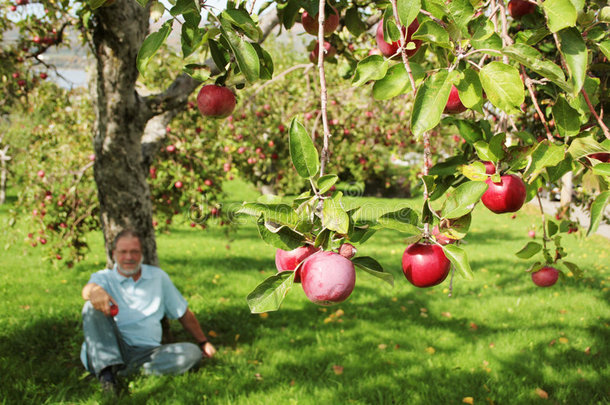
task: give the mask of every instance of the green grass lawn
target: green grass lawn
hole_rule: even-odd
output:
[[[458,404],[606,404],[610,402],[610,291],[610,241],[598,236],[584,240],[580,233],[563,237],[571,259],[587,271],[583,279],[566,278],[550,288],[537,288],[525,271],[529,263],[513,256],[529,239],[526,231],[540,219],[528,206],[514,219],[477,207],[465,248],[476,277],[472,282],[455,277],[453,297],[447,297],[449,280],[431,289],[418,289],[408,284],[399,267],[405,245],[403,236],[391,231],[377,233],[358,253],[375,256],[395,278],[394,288],[358,270],[356,288],[348,301],[333,307],[318,307],[308,301],[299,285],[292,288],[280,311],[261,315],[250,314],[244,297],[263,279],[275,273],[274,250],[259,239],[254,225],[244,224],[227,240],[223,230],[212,226],[203,232],[177,222],[171,233],[157,236],[160,262],[186,297],[219,352],[198,371],[183,376],[137,377],[129,382],[129,393],[118,402],[129,404]],[[97,382],[87,377],[77,356],[83,335],[80,328],[81,290],[92,272],[105,266],[101,234],[90,235],[91,255],[72,269],[57,268],[41,260],[37,250],[24,243],[5,246],[20,230],[6,227],[7,207],[0,208],[1,279],[0,340],[0,404],[103,403]],[[356,199],[372,212],[417,205],[411,200]],[[176,321],[171,324],[177,339],[188,339]]]

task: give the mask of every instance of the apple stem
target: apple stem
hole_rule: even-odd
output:
[[[547,124],[546,118],[543,113],[538,104],[532,84],[531,80],[527,74],[522,64],[521,66],[521,70],[524,82],[528,90],[531,99],[534,105],[536,111],[545,129],[546,134],[548,141],[553,141],[553,136],[551,131]]]
[[[325,0],[319,0],[318,19],[318,64],[320,83],[320,90],[321,112],[323,127],[323,148],[320,157],[321,161],[320,170],[320,177],[324,175],[325,167],[329,157],[329,141],[330,133],[328,124],[327,109],[327,92],[324,65],[324,55],[326,51],[324,44],[324,32],[325,10]]]

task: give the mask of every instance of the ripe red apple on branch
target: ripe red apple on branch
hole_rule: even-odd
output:
[[[336,53],[336,48],[326,41],[324,41],[325,56],[324,57],[325,59],[333,57]],[[319,50],[319,42],[317,42],[314,48],[310,53],[309,55],[309,59],[312,63],[317,64],[318,60]]]
[[[536,8],[536,4],[530,2],[526,0],[510,0],[508,4],[508,9],[509,13],[513,19],[519,19],[526,15],[534,12]]]
[[[311,245],[306,245],[290,251],[286,251],[281,249],[276,249],[275,262],[278,272],[287,271],[294,271],[303,260],[319,250]],[[301,279],[300,272],[300,268],[295,275],[295,282],[299,283]]]
[[[331,13],[325,12],[325,18],[323,26],[324,35],[327,36],[331,34],[336,30],[339,25],[340,19],[339,13],[335,7],[331,7]],[[319,13],[312,17],[307,11],[304,11],[301,17],[301,22],[306,32],[317,37],[318,33],[318,21]]]
[[[230,116],[234,109],[236,104],[236,98],[232,91],[226,87],[210,84],[202,87],[198,93],[197,100],[198,108],[203,116],[215,118],[224,118]]]
[[[403,254],[402,261],[402,266],[403,272],[408,281],[415,286],[421,288],[434,286],[443,282],[449,273],[451,267],[451,263],[444,254],[443,250],[439,245],[423,243],[418,242],[407,247]]]
[[[379,49],[385,57],[390,57],[396,54],[397,51],[400,46],[400,40],[388,44],[384,39],[383,26],[383,19],[381,19],[377,26],[376,35],[376,41]],[[411,38],[414,32],[419,28],[419,24],[416,18],[409,26],[407,30],[404,26],[402,31],[406,33],[406,44],[412,41],[415,45],[415,49],[406,49],[407,56],[411,57],[416,53],[422,44],[422,40],[415,40],[411,41]]]
[[[525,202],[526,194],[526,188],[522,179],[514,174],[501,176],[499,183],[494,183],[491,176],[485,181],[489,186],[481,198],[484,205],[494,213],[499,213],[515,212],[519,210]]]
[[[449,97],[444,110],[444,113],[449,114],[455,114],[463,112],[468,109],[463,105],[459,96],[458,89],[453,84],[452,86]]]
[[[537,286],[544,287],[548,287],[554,285],[558,279],[559,275],[559,271],[552,267],[546,266],[541,269],[531,274],[532,280]]]
[[[322,251],[310,256],[303,264],[301,270],[301,279],[303,290],[310,301],[320,305],[330,305],[342,302],[347,299],[354,289],[356,276],[354,266],[351,261],[337,253],[329,251]]]
[[[496,173],[496,167],[493,162],[488,161],[484,161],[483,163],[485,166],[486,174],[487,174],[491,175]]]
[[[610,153],[605,153],[601,152],[603,153],[595,153],[588,155],[590,157],[600,161],[601,162],[605,163],[609,163],[610,161]]]

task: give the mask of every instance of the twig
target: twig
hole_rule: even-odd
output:
[[[521,69],[524,81],[537,113],[545,129],[547,138],[549,141],[553,141],[553,136],[551,131],[547,124],[546,119],[538,104],[533,87],[532,88],[531,80],[527,74],[522,64]]]
[[[543,237],[542,239],[543,243],[543,247],[545,251],[546,249],[546,245],[547,237],[546,230],[547,228],[546,223],[546,219],[543,208],[539,192],[537,189],[536,194],[541,214],[542,221]]]
[[[402,60],[409,78],[413,92],[415,93],[417,89],[413,75],[410,66],[408,59],[406,47],[406,35],[402,28],[402,25],[398,16],[397,0],[391,0],[392,7],[395,20],[397,26],[400,33],[400,51],[402,58]]]
[[[583,86],[581,90],[581,92],[587,104],[589,109],[596,119],[598,123],[602,129],[606,138],[610,140],[610,131],[603,121],[603,106],[601,111],[601,115],[598,115],[593,106],[586,91]]]
[[[326,50],[324,46],[324,32],[325,10],[325,0],[319,0],[318,21],[318,65],[320,80],[320,90],[321,112],[323,127],[323,147],[320,158],[321,159],[320,176],[324,175],[325,168],[329,158],[329,141],[330,133],[328,125],[327,108],[327,94],[325,73],[324,66],[324,55]]]
[[[263,89],[272,84],[276,82],[280,79],[298,69],[303,69],[305,70],[304,74],[306,74],[309,69],[313,66],[310,64],[299,64],[291,67],[285,70],[271,79],[267,81],[259,87],[258,87],[254,93],[250,96],[246,105],[249,105],[252,101],[252,99],[256,97]]]

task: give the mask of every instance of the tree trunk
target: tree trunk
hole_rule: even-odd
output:
[[[152,225],[152,205],[147,179],[147,169],[142,157],[141,140],[148,117],[146,105],[137,93],[135,86],[139,74],[136,65],[137,53],[149,29],[149,8],[143,8],[137,2],[129,0],[117,0],[112,6],[99,8],[96,12],[92,38],[96,61],[96,76],[93,90],[96,118],[93,143],[95,152],[94,177],[97,185],[102,228],[106,244],[108,265],[112,263],[111,244],[116,234],[127,227],[134,228],[142,237],[143,262],[158,265],[154,229]]]

